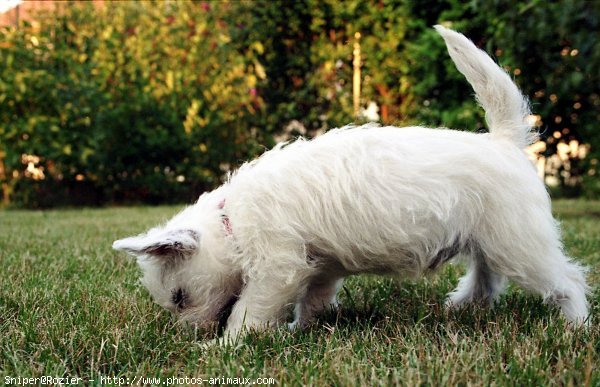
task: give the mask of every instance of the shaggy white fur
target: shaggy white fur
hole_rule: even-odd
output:
[[[223,186],[200,197],[198,201],[164,225],[139,236],[116,241],[112,247],[135,255],[144,273],[142,281],[158,303],[180,315],[182,319],[203,325],[216,322],[226,305],[234,303],[225,332],[233,336],[246,327],[264,328],[283,322],[289,307],[295,305],[295,320],[291,326],[302,325],[335,302],[344,277],[365,272],[412,278],[433,270],[459,253],[469,257],[469,270],[446,301],[449,309],[473,302],[491,303],[503,291],[507,278],[559,305],[569,322],[583,323],[588,315],[584,270],[565,256],[547,192],[522,149],[536,137],[525,119],[529,112],[527,102],[508,75],[461,34],[436,25],[458,69],[467,77],[485,111],[490,134],[477,134],[443,129],[379,127],[373,124],[332,130],[310,141],[301,139],[289,144],[281,144],[234,172]]]

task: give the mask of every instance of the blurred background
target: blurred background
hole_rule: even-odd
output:
[[[527,150],[553,196],[599,197],[600,119],[600,1],[453,1],[409,0],[179,1],[95,1],[85,2],[0,0],[0,177],[2,205],[35,208],[56,206],[188,202],[222,182],[227,172],[282,140],[301,135],[310,137],[351,122],[377,121],[383,124],[441,126],[474,131],[484,131],[483,112],[476,106],[470,86],[455,69],[432,25],[440,23],[464,33],[489,53],[511,74],[531,101],[533,114],[527,118],[539,128],[543,138]]]

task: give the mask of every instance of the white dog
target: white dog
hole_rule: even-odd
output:
[[[453,308],[473,302],[491,304],[505,288],[507,278],[559,305],[568,320],[580,325],[588,318],[584,269],[565,256],[547,192],[523,149],[537,137],[525,118],[529,113],[527,101],[505,72],[463,35],[440,26],[435,27],[445,41],[452,59],[473,87],[479,102],[485,110],[490,134],[478,134],[444,129],[380,127],[369,125],[332,130],[310,141],[301,140],[278,146],[233,173],[225,184],[202,197],[166,224],[140,235],[114,242],[113,247],[136,256],[144,274],[142,281],[157,303],[179,315],[183,320],[202,325],[217,322],[227,305],[233,304],[225,332],[233,337],[245,328],[264,328],[282,323],[291,306],[295,304],[295,325],[305,325],[318,313],[336,303],[336,294],[346,276],[367,273],[414,277],[436,269],[459,253],[468,257],[468,271],[448,298],[446,307]]]

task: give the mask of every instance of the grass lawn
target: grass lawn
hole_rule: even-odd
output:
[[[556,308],[544,305],[539,297],[528,295],[512,286],[494,310],[469,309],[445,316],[442,307],[445,294],[455,286],[462,271],[461,265],[448,265],[438,275],[414,282],[402,282],[380,277],[358,277],[348,280],[341,295],[343,308],[324,317],[304,332],[282,332],[254,334],[244,338],[244,346],[203,348],[200,343],[213,336],[178,325],[168,313],[152,303],[148,294],[138,282],[138,267],[133,259],[111,250],[112,240],[143,231],[173,215],[178,207],[148,207],[43,211],[0,211],[0,377],[3,382],[11,381],[6,377],[78,376],[97,384],[108,381],[100,377],[122,377],[121,382],[134,383],[134,378],[160,376],[165,383],[168,376],[213,378],[222,377],[274,378],[278,384],[425,385],[600,385],[600,328],[597,311],[600,304],[600,292],[596,286],[600,279],[600,201],[555,201],[555,212],[563,226],[564,240],[568,253],[590,267],[589,281],[594,289],[591,297],[593,320],[589,331],[567,330]]]

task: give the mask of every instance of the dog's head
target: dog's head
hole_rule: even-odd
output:
[[[154,298],[155,302],[174,313],[181,319],[202,326],[209,326],[219,321],[227,308],[234,301],[242,286],[241,274],[232,269],[230,247],[226,239],[228,225],[224,225],[222,219],[222,206],[208,195],[203,197],[193,206],[189,207],[169,221],[166,225],[154,228],[143,234],[115,241],[112,245],[114,249],[126,252],[136,257],[143,274],[141,281]]]

